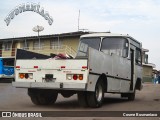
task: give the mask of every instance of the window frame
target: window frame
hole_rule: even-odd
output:
[[[23,49],[28,50],[29,50],[29,42],[27,41],[23,41]]]
[[[81,42],[83,43],[86,44],[86,43],[82,42],[82,39],[91,39],[91,38],[98,38],[99,39],[99,45],[98,45],[98,49],[94,48],[90,46],[87,46],[97,50],[100,51],[101,44],[102,40],[101,37],[85,37],[80,39],[80,44]],[[98,41],[98,40],[97,41]],[[88,44],[87,45],[88,45]]]
[[[52,39],[51,41],[50,39],[50,49],[57,49],[58,47],[58,49],[62,48],[62,40],[58,39],[60,40],[56,39]]]
[[[12,47],[12,42],[10,42],[6,41],[8,42],[3,42],[2,46],[2,50],[5,51],[10,51]]]
[[[33,43],[33,50],[42,50],[44,47],[44,41],[40,41],[40,49],[39,46],[39,40],[34,40]],[[36,41],[37,43],[37,48],[35,45]]]
[[[135,56],[135,64],[138,65],[142,65],[142,50],[140,48],[136,47],[135,53],[136,51]],[[139,52],[139,56],[138,53],[137,52]],[[139,59],[140,56],[140,61]],[[138,57],[137,58],[137,56],[138,56]]]
[[[103,37],[101,41],[101,44],[100,51],[102,51],[102,44],[104,39],[107,38],[120,38],[125,40],[126,41],[125,44],[128,43],[128,47],[127,51],[126,56],[123,56],[123,52],[124,48],[122,50],[122,55],[117,55],[125,58],[128,58],[129,56],[130,42],[126,37],[116,36],[106,36],[108,37]]]

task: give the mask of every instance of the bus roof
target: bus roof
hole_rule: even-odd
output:
[[[141,43],[132,37],[127,34],[121,34],[113,33],[109,33],[105,32],[107,33],[103,32],[98,32],[100,33],[94,33],[82,35],[80,38],[91,37],[124,37],[131,38],[133,41],[138,43],[141,44]]]
[[[119,37],[117,36],[129,37],[129,35],[121,34],[109,33],[105,33],[101,32],[103,33],[94,33],[82,35],[81,37],[103,37],[114,36],[117,37],[115,36]]]

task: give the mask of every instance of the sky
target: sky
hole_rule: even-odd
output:
[[[149,59],[149,63],[154,63],[159,71],[160,69],[160,56],[159,52],[160,48],[160,0],[4,0],[0,2],[1,7],[0,8],[0,39],[5,38],[22,37],[31,36],[35,36],[38,34],[31,29],[37,25],[43,26],[44,30],[39,34],[42,35],[57,34],[62,33],[73,32],[78,31],[78,21],[79,9],[80,11],[80,16],[79,25],[80,29],[87,29],[88,31],[101,32],[105,32],[109,31],[113,33],[129,34],[131,36],[142,43],[143,48],[148,49]],[[10,12],[18,6],[24,3],[31,3],[40,4],[41,9],[43,7],[49,14],[53,19],[52,25],[49,25],[47,21],[40,15],[34,12],[29,11],[21,13],[14,17],[11,21],[9,25],[7,26],[4,20],[9,14]]]

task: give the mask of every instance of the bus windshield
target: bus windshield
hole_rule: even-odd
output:
[[[107,37],[109,38],[104,38],[102,42],[101,48],[101,52],[102,50],[103,52],[108,54],[112,53],[116,54],[120,56],[127,57],[128,55],[128,45],[129,47],[128,42],[126,39],[118,37]]]
[[[100,43],[101,39],[97,37],[93,38],[83,38],[81,39],[81,43],[84,43],[88,45],[89,47],[99,50]]]
[[[101,39],[102,38],[96,37],[92,37],[88,38],[83,38],[80,40],[79,49],[78,47],[78,52],[77,56],[87,56],[88,48],[88,47],[95,48],[93,49],[99,50]]]

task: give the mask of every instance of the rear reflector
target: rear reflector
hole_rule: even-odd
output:
[[[65,68],[67,66],[61,66],[61,68]]]
[[[83,69],[86,69],[88,67],[86,66],[82,66]]]
[[[38,68],[38,66],[34,66],[34,68]]]
[[[16,66],[16,68],[20,68],[20,66]]]

